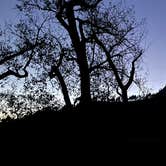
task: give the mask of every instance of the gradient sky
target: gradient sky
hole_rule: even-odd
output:
[[[149,47],[145,54],[145,62],[146,68],[145,68],[148,72],[149,73],[148,78],[147,77],[148,81],[149,88],[151,88],[155,91],[161,88],[165,85],[166,85],[166,73],[165,75],[166,69],[166,44],[166,12],[166,0],[125,0],[128,2],[127,3],[135,5],[136,16],[139,18],[145,18],[147,19],[147,23],[148,35],[146,42]],[[0,0],[0,25],[3,25],[5,21],[12,21],[14,22],[16,20],[17,14],[14,8],[17,0]]]
[[[147,43],[150,47],[146,50],[145,57],[146,55],[145,61],[146,67],[149,73],[148,80],[149,85],[155,90],[157,90],[166,85],[166,73],[165,75],[166,69],[166,17],[166,0],[127,0],[129,4],[134,4],[135,8],[136,14],[139,18],[144,17],[147,19],[147,28],[148,30]]]

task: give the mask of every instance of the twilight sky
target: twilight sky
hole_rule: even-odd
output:
[[[147,38],[147,46],[149,46],[148,50],[146,50],[145,57],[145,62],[146,68],[145,68],[148,72],[149,73],[148,78],[147,77],[148,81],[149,88],[151,88],[155,91],[166,85],[166,73],[165,75],[166,69],[166,44],[166,12],[166,0],[125,0],[128,2],[127,3],[135,5],[136,16],[140,19],[141,18],[146,18],[147,20],[148,37]],[[8,21],[12,21],[16,20],[17,15],[15,10],[14,8],[17,1],[18,0],[0,0],[0,26],[1,24],[2,26],[6,19]]]
[[[147,65],[148,73],[149,71],[148,82],[149,86],[153,88],[155,90],[157,90],[166,85],[166,73],[165,75],[166,69],[166,19],[166,0],[127,0],[128,3],[136,5],[135,6],[136,15],[140,18],[145,17],[147,20],[147,26],[148,32],[147,43],[149,46],[148,50],[146,50],[145,57],[146,55],[145,61],[145,65]]]

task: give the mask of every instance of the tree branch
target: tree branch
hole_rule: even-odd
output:
[[[0,75],[0,80],[1,80],[9,76],[14,76],[18,78],[23,78],[28,77],[28,73],[24,68],[24,74],[23,75],[18,73],[19,72],[15,72],[9,69],[8,71]]]
[[[69,25],[65,22],[60,14],[57,14],[56,16],[61,25],[67,30],[69,31]]]
[[[99,64],[93,66],[89,68],[89,71],[90,73],[96,69],[103,67],[101,66],[107,63],[109,61],[107,60],[104,61]]]
[[[105,46],[102,42],[102,40],[101,42],[95,34],[93,35],[96,42],[103,50],[106,55],[107,59],[108,62],[110,67],[114,73],[119,86],[122,88],[124,88],[124,86],[119,76],[117,69],[110,56],[110,54]]]
[[[5,56],[7,56],[1,60],[0,61],[0,65],[4,64],[6,62],[15,58],[16,57],[20,56],[26,52],[27,52],[34,49],[35,47],[39,45],[39,43],[36,43],[36,45],[27,46],[23,47],[20,51],[13,53],[12,52],[10,56],[8,56],[7,57],[8,53],[5,55],[5,54],[0,56],[3,56],[1,57]]]
[[[135,62],[142,56],[143,52],[142,50],[137,57],[133,60],[131,69],[130,74],[129,80],[128,81],[126,85],[125,86],[126,89],[128,89],[132,83],[134,79],[135,71]]]
[[[84,8],[91,9],[98,7],[96,6],[103,0],[96,0],[96,2],[91,4],[86,2],[84,1],[86,0],[81,0],[77,1],[79,0],[75,1],[77,0],[73,1],[76,2],[72,4],[75,6],[78,5]]]

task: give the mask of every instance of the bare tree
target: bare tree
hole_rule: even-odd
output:
[[[95,8],[101,1],[102,0],[87,1],[83,0],[79,0],[75,1],[76,0],[64,1],[53,1],[39,1],[29,0],[31,1],[24,0],[18,7],[19,9],[23,10],[32,9],[30,10],[36,9],[44,11],[48,11],[54,13],[61,26],[67,31],[70,38],[73,46],[75,50],[77,57],[77,61],[79,68],[80,73],[81,93],[81,102],[83,103],[87,103],[91,101],[90,88],[90,80],[88,64],[86,52],[86,38],[84,32],[83,26],[81,21],[81,12],[84,13],[90,9]],[[79,17],[79,19],[76,18]]]
[[[64,99],[67,105],[71,106],[68,82],[65,78],[63,63],[69,64],[69,62],[73,62],[78,65],[79,71],[81,98],[81,103],[88,103],[91,101],[92,89],[92,78],[99,88],[102,83],[103,85],[102,90],[106,91],[105,95],[109,96],[111,92],[111,88],[115,85],[118,93],[122,96],[123,102],[127,102],[128,98],[127,93],[135,78],[135,74],[144,51],[141,46],[141,41],[143,37],[143,34],[139,28],[142,24],[138,24],[133,16],[132,10],[123,8],[120,4],[110,4],[106,6],[103,0],[77,0],[79,1],[71,0],[39,0],[22,0],[18,6],[17,4],[18,9],[26,11],[26,15],[30,16],[31,24],[30,26],[25,22],[20,23],[17,28],[20,33],[15,33],[19,40],[17,40],[17,50],[6,49],[7,51],[0,60],[0,65],[4,64],[9,65],[8,61],[16,70],[11,72],[11,68],[6,72],[2,73],[1,79],[11,75],[23,77],[27,75],[26,69],[31,66],[40,65],[48,71],[52,68],[50,74],[51,78],[56,77],[60,83]],[[36,12],[41,12],[43,17],[44,16],[52,20],[47,25],[43,27],[44,21],[39,25],[42,19],[34,19]],[[57,43],[54,39],[59,37],[58,32],[62,36],[67,34],[68,37],[63,39],[63,47],[60,48],[60,52],[59,53]],[[70,43],[69,46],[72,51],[73,55],[71,56],[66,55],[66,49],[64,52],[65,42]],[[25,72],[20,76],[20,70]],[[75,67],[77,66],[71,66],[70,71]],[[54,34],[50,33],[54,28]]]
[[[102,49],[104,53],[108,63],[107,69],[113,72],[116,81],[118,85],[117,91],[122,97],[123,102],[128,102],[128,97],[127,93],[129,88],[135,80],[135,74],[141,58],[144,52],[144,50],[141,45],[142,40],[144,36],[144,32],[142,28],[143,26],[143,22],[139,23],[134,18],[132,9],[125,9],[120,5],[122,4],[114,5],[111,2],[109,8],[101,9],[100,7],[92,12],[88,20],[84,20],[84,24],[92,29],[88,32],[90,40],[94,40],[98,46]],[[120,87],[120,93],[118,90]]]

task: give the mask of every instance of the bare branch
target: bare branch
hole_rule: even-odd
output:
[[[35,44],[37,45],[26,46],[24,47],[20,50],[16,52],[13,53],[9,53],[12,54],[8,56],[8,53],[4,55],[0,55],[3,57],[4,56],[7,56],[1,60],[0,61],[0,65],[4,64],[4,63],[13,59],[24,54],[24,53],[29,51],[32,50],[40,44],[38,43]]]
[[[101,63],[90,67],[89,70],[90,73],[95,70],[101,68],[103,68],[101,67],[109,61],[106,60],[102,62]]]
[[[127,83],[124,87],[127,89],[129,88],[132,83],[134,79],[135,71],[135,64],[138,59],[142,56],[143,53],[142,50],[136,58],[135,57],[132,63],[132,67],[130,73],[129,79]]]
[[[19,72],[15,72],[9,69],[8,71],[0,75],[0,80],[1,80],[9,76],[14,76],[18,78],[23,78],[28,77],[28,73],[24,68],[24,74],[19,74]]]

